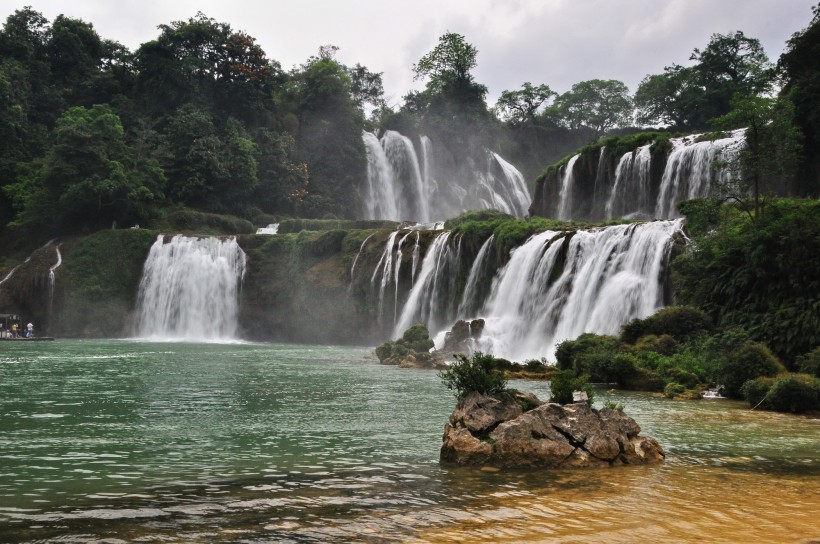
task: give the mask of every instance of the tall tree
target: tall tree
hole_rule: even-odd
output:
[[[557,97],[552,108],[559,120],[568,128],[575,129],[585,127],[594,130],[598,137],[614,127],[628,126],[632,120],[633,105],[628,89],[624,83],[616,80],[599,80],[595,79],[577,83],[572,86],[571,90]]]
[[[813,17],[808,27],[794,34],[788,42],[785,51],[777,63],[784,82],[782,93],[794,103],[795,109],[794,122],[799,126],[805,137],[804,151],[801,160],[803,175],[793,190],[797,194],[816,197],[820,196],[820,3],[813,8]]]
[[[545,84],[534,86],[529,82],[525,82],[519,90],[506,90],[502,92],[496,104],[496,108],[501,117],[515,126],[519,126],[526,122],[535,124],[537,114],[547,100],[558,95]]]
[[[670,126],[682,130],[701,130],[709,128],[711,119],[727,114],[732,108],[733,97],[737,94],[745,97],[763,94],[771,90],[772,68],[759,41],[738,31],[731,34],[714,34],[703,50],[695,49],[689,59],[696,62],[693,66],[686,67],[675,64],[665,68],[663,74],[649,75],[640,83],[635,95],[635,104],[638,110],[638,121],[645,124]]]

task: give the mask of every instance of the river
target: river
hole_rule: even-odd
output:
[[[702,542],[806,542],[820,539],[820,419],[750,410],[745,404],[726,400],[672,401],[645,394],[598,391],[596,406],[608,399],[623,403],[647,435],[656,437],[668,453],[663,466],[574,471],[489,471],[439,466],[438,455],[443,427],[456,401],[433,372],[381,366],[367,348],[270,344],[210,344],[152,343],[124,340],[67,340],[51,342],[0,344],[0,542],[633,542],[637,541]],[[515,387],[548,397],[548,384],[540,382],[512,382]]]

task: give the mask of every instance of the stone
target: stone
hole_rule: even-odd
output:
[[[462,465],[481,465],[487,462],[491,457],[493,450],[492,445],[477,438],[465,428],[457,428],[447,423],[445,430],[440,455],[440,460]]]
[[[451,424],[463,426],[473,433],[482,434],[488,433],[500,423],[515,418],[522,414],[523,410],[513,395],[502,393],[496,398],[488,396],[472,391],[459,401],[450,419]]]
[[[567,404],[543,403],[536,397],[513,391],[492,397],[472,392],[459,401],[446,426],[441,453],[441,461],[474,466],[492,466],[504,468],[587,468],[617,466],[624,464],[657,463],[664,460],[664,451],[655,439],[638,435],[640,428],[636,422],[621,411],[607,408],[595,411],[586,403]],[[522,404],[535,407],[528,410],[521,409]]]

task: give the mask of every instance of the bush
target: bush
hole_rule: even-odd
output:
[[[760,377],[755,379],[746,381],[741,388],[741,391],[745,399],[753,408],[763,404],[762,402],[769,392],[775,380],[770,377]]]
[[[682,394],[686,391],[686,387],[680,383],[671,382],[666,385],[664,389],[664,396],[670,399]]]
[[[573,402],[573,391],[580,391],[586,392],[588,397],[588,404],[592,404],[594,396],[594,391],[592,385],[588,383],[590,377],[585,374],[576,377],[571,370],[563,370],[556,373],[550,382],[551,402],[562,404],[569,404]]]
[[[820,409],[820,380],[806,374],[789,374],[785,376],[778,376],[775,380],[764,403],[772,410],[796,413]]]
[[[434,343],[429,335],[429,331],[426,325],[421,322],[410,327],[403,333],[402,340],[405,345],[414,350],[420,352],[427,352],[434,347]]]
[[[738,398],[742,395],[741,388],[745,382],[762,376],[774,376],[787,370],[765,345],[752,341],[746,341],[736,350],[724,354],[722,360],[717,369],[717,379],[724,387],[727,396]]]
[[[820,380],[807,374],[797,374],[785,373],[773,378],[759,378],[747,381],[742,388],[744,396],[752,407],[759,407],[768,410],[797,413],[820,409]]]
[[[815,377],[820,377],[820,346],[810,352],[796,358],[795,362],[799,372],[811,375]]]
[[[452,391],[460,399],[470,392],[474,391],[484,395],[494,395],[503,392],[506,387],[506,380],[502,371],[497,369],[495,358],[491,355],[476,351],[471,358],[461,354],[456,354],[457,361],[449,365],[446,369],[439,371],[438,375],[446,387]]]
[[[670,306],[659,311],[653,315],[643,319],[635,319],[624,325],[621,332],[621,340],[630,344],[634,344],[642,337],[648,335],[668,335],[678,341],[690,340],[712,329],[712,321],[706,314],[697,308],[685,306]]]
[[[615,356],[622,347],[617,338],[610,336],[603,336],[590,333],[584,333],[574,340],[567,340],[558,344],[555,354],[558,368],[562,370],[573,370],[575,375],[588,374],[592,381],[608,383],[615,382],[622,383],[622,376],[618,364],[614,361]]]
[[[679,343],[671,336],[667,334],[658,335],[650,334],[641,337],[635,344],[635,349],[642,351],[652,351],[667,356],[674,354],[679,349]]]

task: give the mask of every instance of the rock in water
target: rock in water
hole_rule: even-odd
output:
[[[601,467],[625,464],[657,463],[663,461],[665,454],[655,438],[639,436],[640,427],[634,420],[619,410],[607,408],[596,410],[584,403],[562,405],[554,403],[523,403],[520,395],[506,393],[493,398],[473,392],[461,399],[445,427],[440,457],[440,461],[462,465],[489,465],[498,467],[567,468]],[[538,406],[525,411],[521,404]]]

